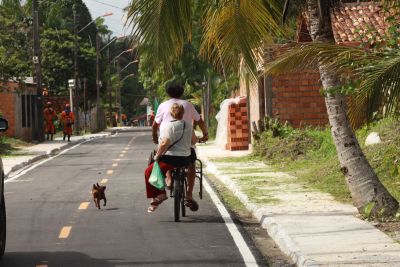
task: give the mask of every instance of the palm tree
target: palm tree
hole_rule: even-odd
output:
[[[399,206],[398,202],[387,190],[382,184],[367,160],[352,129],[351,124],[347,115],[346,102],[346,97],[339,92],[329,92],[333,88],[339,88],[342,84],[338,75],[330,70],[329,66],[323,61],[317,61],[316,64],[319,70],[323,88],[325,91],[325,101],[333,139],[335,144],[342,171],[346,178],[346,181],[356,206],[361,212],[367,207],[372,207],[371,214],[375,216],[384,215],[394,215],[397,211]],[[331,44],[335,44],[330,16],[330,10],[341,3],[337,0],[322,1],[316,0],[307,0],[305,6],[308,13],[310,35],[314,43]]]
[[[203,26],[202,51],[217,67],[221,58],[227,66],[235,67],[239,62],[238,54],[242,56],[250,71],[255,75],[258,58],[262,41],[272,41],[275,35],[282,35],[283,27],[277,21],[281,18],[278,10],[281,6],[273,1],[245,0],[224,0],[220,1],[205,0],[197,2],[197,7],[203,9]],[[352,130],[350,122],[347,116],[344,95],[337,93],[330,93],[330,88],[338,88],[341,84],[339,78],[335,73],[331,73],[328,65],[323,61],[316,61],[319,70],[324,90],[328,116],[342,171],[345,177],[356,206],[360,211],[365,207],[373,205],[372,214],[376,215],[380,214],[391,215],[397,211],[398,203],[380,182],[371,166],[366,159]],[[181,54],[184,41],[190,41],[191,33],[192,12],[195,5],[191,1],[183,0],[170,1],[156,0],[138,0],[131,3],[128,13],[130,23],[135,25],[134,33],[140,41],[150,46],[154,61],[170,62],[176,56]],[[309,29],[313,41],[322,44],[333,44],[334,40],[329,13],[331,8],[338,4],[340,0],[305,0],[303,4],[309,15]],[[285,1],[288,8],[289,1]]]

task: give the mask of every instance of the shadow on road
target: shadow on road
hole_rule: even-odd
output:
[[[33,267],[37,266],[72,267],[106,267],[129,266],[143,266],[147,265],[156,266],[216,266],[223,266],[226,264],[230,266],[243,266],[243,262],[239,262],[231,259],[197,259],[173,260],[169,259],[161,260],[140,260],[136,261],[120,259],[116,258],[112,259],[96,259],[82,253],[70,251],[72,252],[14,252],[6,253],[0,263],[2,267]]]
[[[169,221],[161,221],[159,222],[168,223],[224,223],[224,222],[223,218],[217,216],[203,215],[195,215],[192,217],[183,217],[180,222],[174,222],[173,220]]]

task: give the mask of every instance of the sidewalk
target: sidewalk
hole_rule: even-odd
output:
[[[355,217],[357,211],[354,206],[338,203],[328,194],[312,191],[306,188],[298,182],[296,177],[282,172],[275,172],[267,165],[258,161],[241,161],[239,157],[250,154],[246,151],[238,151],[232,152],[224,150],[211,144],[197,146],[199,158],[201,158],[207,167],[205,172],[213,174],[235,194],[260,222],[284,253],[291,257],[298,266],[400,266],[400,245],[369,223]]]
[[[61,137],[57,138],[53,141],[47,141],[39,144],[24,148],[19,152],[23,155],[19,156],[3,157],[2,159],[4,168],[4,172],[6,177],[12,172],[14,172],[31,164],[42,159],[55,155],[67,148],[87,140],[109,136],[112,133],[106,132],[101,132],[101,133],[82,135],[84,136],[72,136],[70,142],[63,141]]]

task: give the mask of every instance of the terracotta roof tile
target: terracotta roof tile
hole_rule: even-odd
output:
[[[334,33],[334,37],[337,43],[353,42],[360,41],[360,37],[364,41],[368,41],[368,38],[375,37],[378,39],[382,39],[389,25],[385,21],[385,16],[382,7],[378,4],[371,2],[366,2],[364,3],[360,3],[344,4],[340,7],[333,10],[331,14],[332,25]]]

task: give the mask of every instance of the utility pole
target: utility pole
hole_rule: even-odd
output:
[[[35,129],[34,130],[34,139],[40,142],[44,141],[44,133],[43,120],[44,122],[43,113],[43,102],[42,81],[41,58],[40,44],[39,27],[39,23],[38,4],[37,0],[32,0],[33,20],[33,41],[34,49],[33,61],[35,66],[36,78],[37,89],[36,96],[36,104],[35,113],[36,113],[34,125]]]
[[[83,79],[84,87],[84,104],[83,102],[84,108],[84,130],[86,134],[87,126],[87,107],[86,102],[87,102],[86,98],[87,86],[87,78],[85,78]]]
[[[118,105],[118,121],[121,126],[121,115],[122,111],[121,102],[121,87],[122,85],[120,79],[120,68],[119,61],[117,58],[117,72],[118,78],[117,93]]]
[[[111,124],[112,124],[112,87],[111,74],[111,70],[110,53],[110,49],[108,46],[107,52],[108,68],[109,68],[108,79],[108,85],[107,89],[109,90],[109,116]]]
[[[96,34],[96,131],[99,131],[100,129],[100,65],[99,67],[100,61],[100,39],[99,34]]]
[[[74,32],[74,75],[75,85],[74,89],[75,95],[74,100],[74,104],[75,126],[75,135],[79,135],[80,130],[79,119],[79,108],[78,106],[79,102],[78,102],[80,83],[79,79],[78,58],[78,52],[79,48],[78,43],[78,17],[76,7],[76,0],[75,0],[73,6],[73,10]]]

